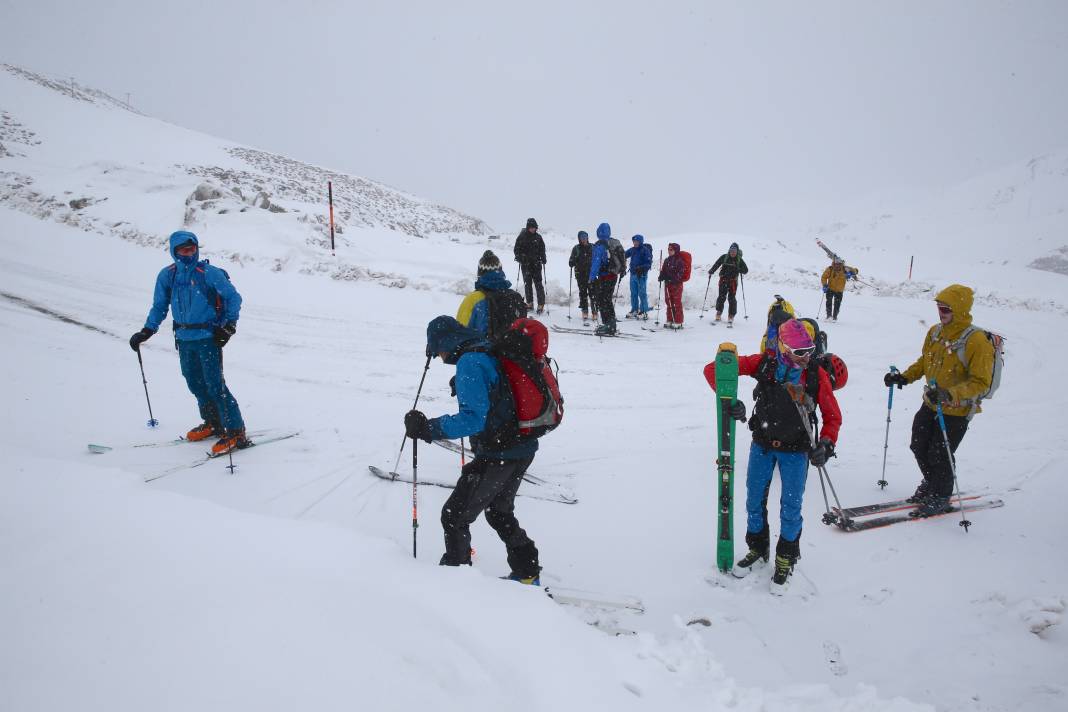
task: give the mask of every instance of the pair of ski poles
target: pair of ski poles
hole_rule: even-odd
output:
[[[743,304],[743,314],[745,319],[748,319],[747,306],[744,289],[744,275],[738,274]],[[712,272],[710,272],[706,286],[706,290],[699,319],[703,319],[704,314],[707,310],[707,304]]]

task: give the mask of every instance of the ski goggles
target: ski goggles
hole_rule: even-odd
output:
[[[936,305],[940,315],[950,314],[954,313],[953,312],[952,308],[945,304],[937,303]]]
[[[780,342],[785,350],[790,354],[798,358],[806,358],[814,355],[816,348],[814,345],[809,347],[803,347],[795,349],[784,343]]]

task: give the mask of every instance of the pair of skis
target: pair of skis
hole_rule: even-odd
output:
[[[900,523],[921,521],[961,512],[961,507],[968,511],[999,508],[1005,505],[1003,500],[976,494],[967,494],[951,500],[950,505],[945,512],[925,517],[915,517],[910,515],[919,505],[903,499],[856,507],[839,509],[836,507],[831,510],[837,519],[833,522],[844,532],[857,532],[880,528]],[[871,517],[877,513],[884,516]]]
[[[624,332],[618,330],[613,334],[597,334],[594,330],[569,327],[564,327],[553,324],[551,327],[552,331],[559,333],[579,334],[604,338],[617,338],[639,340],[644,338],[643,336]]]

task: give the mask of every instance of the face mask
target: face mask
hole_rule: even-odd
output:
[[[195,262],[196,258],[196,253],[189,255],[184,255],[178,254],[177,258],[179,262],[185,265],[191,265]]]

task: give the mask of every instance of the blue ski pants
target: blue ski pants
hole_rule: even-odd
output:
[[[752,442],[750,451],[746,479],[747,494],[746,499],[747,521],[747,532],[755,534],[763,531],[767,525],[767,500],[774,469],[778,463],[782,487],[780,503],[780,538],[796,542],[802,530],[802,504],[809,464],[807,452],[785,452],[764,447],[756,442]]]
[[[631,270],[630,277],[631,312],[644,313],[648,311],[647,283],[647,272],[640,275]]]
[[[223,371],[222,348],[211,338],[188,341],[178,341],[178,346],[181,371],[186,380],[188,388],[196,398],[202,420],[222,430],[234,430],[245,428],[238,404],[225,383]]]

